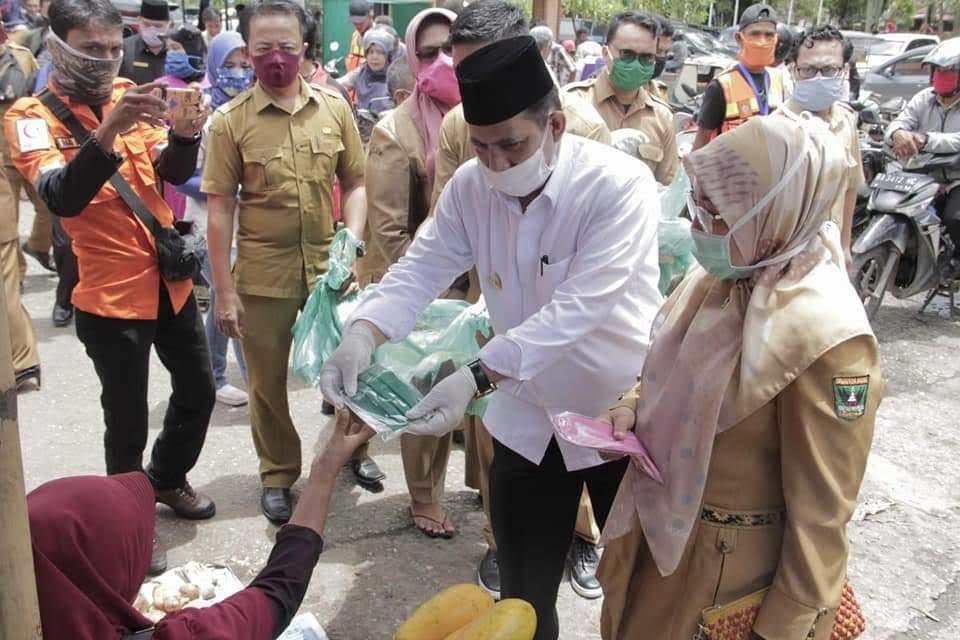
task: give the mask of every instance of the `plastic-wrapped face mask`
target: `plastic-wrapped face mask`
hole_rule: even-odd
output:
[[[378,364],[373,364],[358,375],[358,389],[356,394],[347,400],[347,405],[365,422],[375,421],[396,431],[407,426],[406,412],[413,408],[420,400],[421,396],[415,388],[402,380],[393,372]]]

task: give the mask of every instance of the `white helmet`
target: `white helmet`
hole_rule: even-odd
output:
[[[938,45],[924,57],[922,63],[943,68],[960,67],[960,37],[955,37],[942,42]]]

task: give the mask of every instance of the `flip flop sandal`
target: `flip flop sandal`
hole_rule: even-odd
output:
[[[446,513],[442,521],[437,520],[429,516],[415,513],[412,506],[408,506],[408,510],[413,520],[414,526],[426,536],[432,538],[452,539],[455,535],[455,531],[449,532],[446,529],[446,525],[450,524],[449,517]],[[439,526],[444,531],[438,532],[422,527],[417,523],[417,519],[424,519]]]

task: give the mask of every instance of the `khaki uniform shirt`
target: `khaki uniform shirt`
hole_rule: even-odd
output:
[[[646,136],[648,143],[640,145],[640,155],[653,172],[658,183],[670,184],[679,165],[679,160],[673,123],[673,115],[668,105],[641,88],[635,101],[626,109],[618,102],[608,72],[605,68],[599,76],[593,79],[568,85],[564,90],[591,102],[603,119],[610,131],[628,128],[639,130]]]
[[[850,190],[858,190],[865,182],[857,125],[857,117],[854,111],[844,103],[837,102],[832,108],[828,123],[831,131],[839,137],[846,152],[846,158],[848,169],[846,176],[846,188],[842,190],[831,207],[828,219],[836,223],[843,230],[844,207],[846,193]],[[792,100],[776,111],[774,115],[780,115],[795,120],[799,119],[800,108]]]
[[[361,286],[379,280],[390,266],[403,256],[412,239],[417,227],[429,214],[431,189],[427,175],[423,139],[407,108],[403,104],[384,116],[373,129],[368,146],[365,184],[367,193],[367,254],[358,264],[358,275]]]
[[[463,114],[462,104],[447,112],[442,124],[438,148],[435,159],[435,175],[431,202],[435,205],[444,187],[459,167],[475,156],[474,148],[470,140],[469,128]],[[610,131],[596,110],[587,102],[575,96],[561,94],[563,109],[566,119],[566,132],[610,145]]]
[[[18,228],[18,199],[9,179],[1,179],[0,184],[0,243],[8,242],[19,239]],[[9,49],[21,70],[32,84],[27,89],[33,88],[31,78],[38,72],[38,65],[30,50],[12,42],[0,47],[0,55]],[[12,162],[3,127],[0,127],[0,148],[3,159],[3,170],[16,180],[17,170]],[[9,99],[0,99],[0,120],[4,116],[19,96],[14,96]],[[5,87],[0,87],[0,96],[5,92]]]
[[[342,181],[352,181],[364,175],[364,151],[349,104],[335,91],[301,81],[300,95],[292,112],[284,110],[258,85],[218,109],[212,117],[201,189],[204,193],[236,197],[239,190],[238,252],[234,272],[237,293],[277,298],[304,298],[327,267],[328,248],[333,235],[332,190],[335,175]]]
[[[701,519],[694,528],[677,570],[667,577],[661,576],[650,553],[638,522],[630,533],[606,546],[598,574],[605,596],[600,628],[604,640],[633,640],[637,638],[693,638],[705,607],[724,605],[760,589],[769,587],[753,627],[766,640],[829,640],[847,570],[849,546],[846,527],[853,514],[871,446],[876,414],[884,392],[879,349],[873,336],[858,336],[831,348],[766,405],[715,438],[705,486]],[[636,389],[620,404],[633,407],[636,401]]]
[[[649,94],[660,99],[669,105],[669,89],[667,84],[657,79],[652,79],[647,84],[645,88]]]

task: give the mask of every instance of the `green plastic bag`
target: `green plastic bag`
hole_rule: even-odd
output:
[[[680,217],[686,206],[686,197],[690,187],[689,179],[683,167],[680,165],[671,184],[660,191],[661,209],[661,218],[658,228],[658,242],[660,275],[658,285],[661,294],[668,295],[684,277],[693,261],[692,251],[693,244],[690,232],[691,222],[686,218]]]
[[[478,356],[481,342],[490,334],[489,318],[482,301],[473,306],[464,301],[442,299],[433,301],[418,317],[414,330],[403,341],[381,345],[374,354],[374,363],[358,376],[358,393],[346,404],[386,439],[396,436],[408,425],[404,415],[438,382]],[[349,275],[355,250],[349,247],[350,239],[338,233],[331,248],[330,267],[308,299],[294,327],[293,367],[296,374],[307,384],[317,386],[322,365],[340,343],[343,325],[360,303],[377,289],[375,284],[342,297],[330,283],[340,286]],[[485,400],[476,400],[468,408],[468,415],[481,416],[486,406]]]

